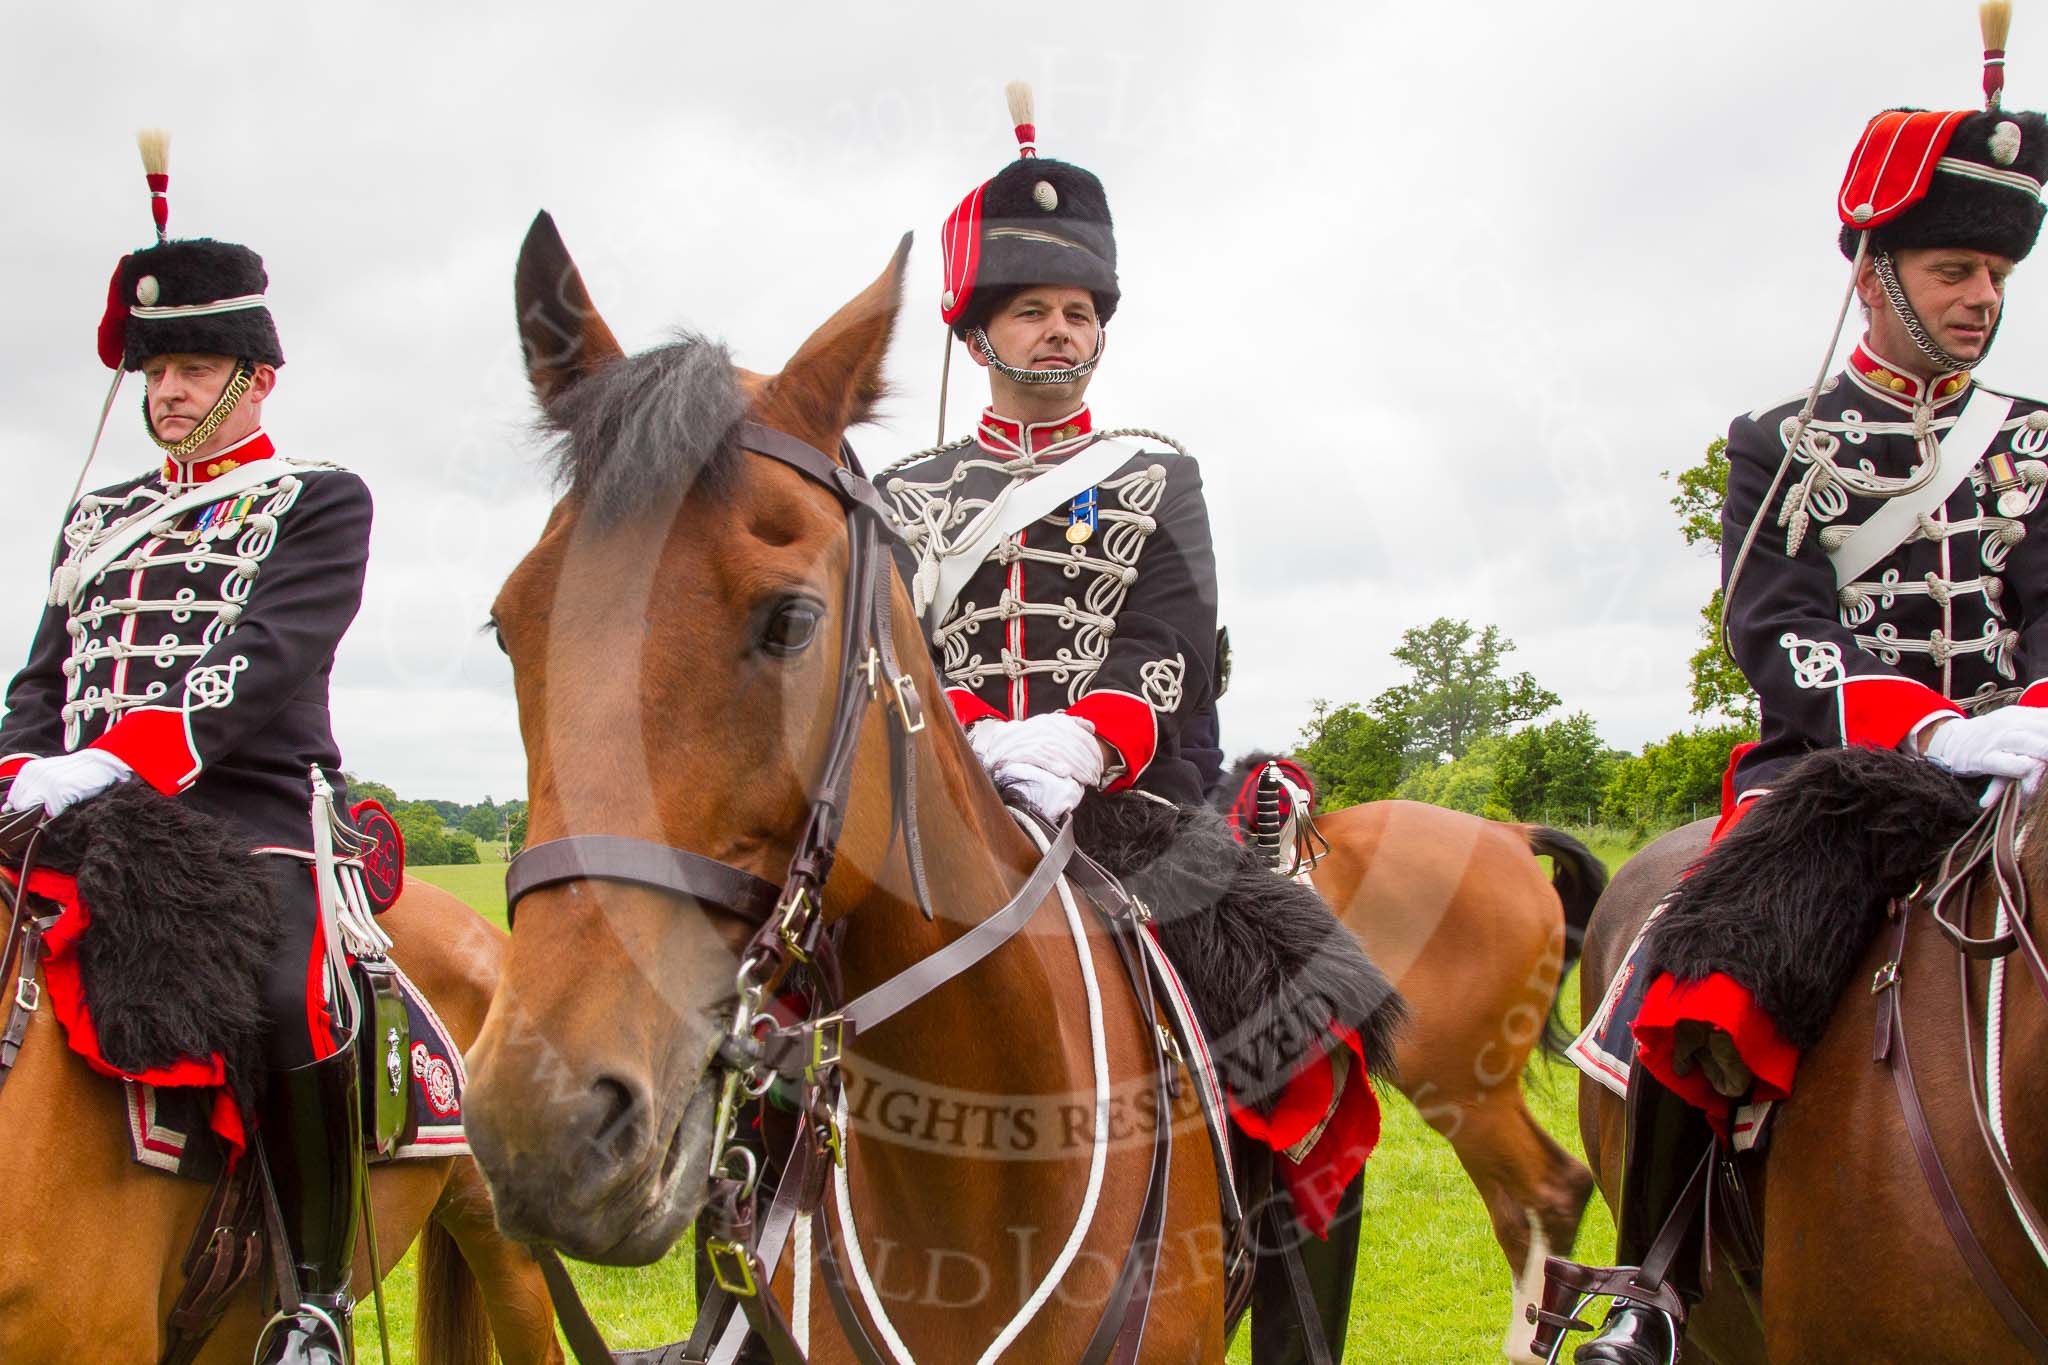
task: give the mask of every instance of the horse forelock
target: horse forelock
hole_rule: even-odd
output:
[[[718,497],[729,487],[735,463],[733,434],[748,407],[739,376],[724,345],[690,333],[678,333],[672,342],[612,363],[569,388],[545,409],[541,425],[555,437],[550,454],[556,481],[579,498],[584,514],[603,526],[622,520],[638,509],[671,501],[700,487]]]

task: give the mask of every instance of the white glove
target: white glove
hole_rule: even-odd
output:
[[[1056,824],[1077,806],[1086,790],[1078,781],[1023,761],[1016,761],[1005,764],[992,774],[1005,788],[1034,809],[1049,822]]]
[[[2040,784],[2044,762],[2048,762],[2048,709],[2010,706],[1985,714],[1938,723],[1929,734],[1924,756],[1958,776],[1984,776],[2022,781],[2022,791],[2030,795]]]
[[[129,764],[106,750],[87,748],[69,754],[34,759],[25,764],[16,774],[3,808],[8,812],[23,811],[40,804],[51,818],[79,802],[135,775]]]
[[[1010,766],[1023,764],[1092,788],[1100,785],[1105,771],[1102,749],[1091,723],[1063,712],[1050,712],[1006,725],[988,739],[986,749],[976,747],[991,775],[1000,777]]]
[[[1000,719],[990,718],[974,722],[967,730],[970,746],[976,757],[987,770],[994,762],[989,752],[1004,732],[1016,723]]]

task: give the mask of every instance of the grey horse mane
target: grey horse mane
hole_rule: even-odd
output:
[[[728,486],[733,465],[733,431],[748,408],[737,373],[723,344],[681,331],[672,341],[610,364],[570,387],[545,409],[540,428],[553,437],[549,456],[556,484],[581,497],[585,512],[603,525],[621,520],[638,509],[670,503],[700,486],[717,496]]]

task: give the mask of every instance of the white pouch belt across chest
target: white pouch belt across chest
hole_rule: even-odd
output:
[[[1937,441],[1937,470],[1931,481],[1915,493],[1888,500],[1830,554],[1838,587],[1854,581],[1899,547],[1916,528],[1920,515],[1938,510],[1983,457],[1999,433],[2013,405],[2014,399],[1978,388],[1972,392],[1948,433]]]
[[[203,507],[295,470],[294,465],[271,458],[244,464],[147,511],[139,512],[93,548],[77,563],[77,577],[71,582],[69,596],[75,598],[136,544],[153,534],[155,527],[193,509]],[[64,569],[72,566],[68,557]]]
[[[1111,476],[1142,448],[1113,438],[1104,438],[1020,484],[1013,483],[985,511],[964,540],[941,551],[932,596],[923,613],[927,633],[936,631],[971,577],[1000,543]]]

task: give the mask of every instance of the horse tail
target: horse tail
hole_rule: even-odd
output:
[[[1542,1050],[1554,1057],[1561,1057],[1573,1038],[1562,1017],[1564,980],[1581,955],[1586,929],[1594,908],[1609,882],[1605,864],[1581,842],[1557,829],[1539,825],[1523,825],[1523,831],[1532,854],[1553,858],[1552,883],[1564,911],[1565,941],[1557,988],[1541,1041]]]
[[[417,1282],[416,1341],[420,1365],[490,1365],[497,1358],[480,1288],[450,1233],[437,1222],[429,1219],[420,1237]]]

